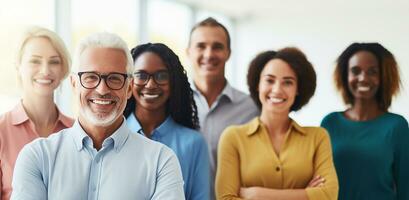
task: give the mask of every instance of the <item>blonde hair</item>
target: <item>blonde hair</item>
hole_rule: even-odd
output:
[[[59,55],[62,61],[62,65],[64,78],[66,78],[68,75],[70,71],[71,63],[71,59],[68,51],[62,39],[54,32],[48,29],[42,27],[36,26],[29,26],[23,33],[18,44],[17,45],[17,52],[16,56],[15,61],[16,68],[18,68],[21,63],[21,60],[24,52],[24,48],[26,44],[30,39],[35,38],[44,38],[48,39]]]

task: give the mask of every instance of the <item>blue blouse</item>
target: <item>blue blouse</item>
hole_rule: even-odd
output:
[[[179,160],[181,166],[184,183],[184,188],[186,200],[209,200],[210,187],[209,172],[209,161],[207,145],[202,135],[198,131],[188,128],[177,123],[169,115],[166,120],[152,132],[151,139],[164,144],[173,150]],[[127,119],[127,124],[130,130],[138,132],[140,134],[145,135],[140,124],[133,113]]]

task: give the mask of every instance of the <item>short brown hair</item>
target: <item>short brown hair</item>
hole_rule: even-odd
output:
[[[380,71],[380,84],[376,96],[376,100],[380,109],[384,111],[387,111],[391,104],[392,97],[398,93],[400,88],[401,83],[397,63],[392,53],[380,44],[378,43],[353,43],[346,48],[337,59],[336,67],[334,72],[334,76],[335,84],[337,88],[340,92],[342,96],[345,103],[353,105],[354,103],[354,98],[348,87],[348,73],[349,61],[351,57],[360,51],[365,51],[373,54],[377,58]]]
[[[290,109],[292,111],[296,111],[300,109],[305,105],[306,105],[315,92],[316,86],[316,74],[314,69],[311,63],[307,59],[305,55],[299,49],[292,47],[288,47],[280,50],[276,52],[274,51],[266,51],[259,54],[251,61],[248,71],[247,78],[248,87],[250,92],[251,97],[258,107],[261,108],[262,106],[259,97],[258,87],[261,73],[265,66],[270,60],[275,59],[280,59],[288,63],[291,68],[295,73],[297,77],[297,89],[298,95],[297,95],[293,104]]]
[[[188,46],[190,46],[191,42],[191,38],[192,34],[197,28],[202,27],[207,27],[205,26],[212,27],[218,27],[222,28],[226,35],[227,42],[226,40],[227,47],[230,52],[231,48],[231,40],[230,35],[227,29],[224,25],[220,23],[215,19],[211,17],[209,17],[201,21],[194,25],[190,32]]]

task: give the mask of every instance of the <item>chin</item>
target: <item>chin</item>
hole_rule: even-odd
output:
[[[93,113],[89,108],[86,108],[81,111],[84,117],[88,122],[94,126],[102,127],[106,127],[110,126],[116,122],[120,116],[117,115],[117,109],[114,109],[116,110],[112,112],[107,115],[103,116],[101,116],[98,114]]]

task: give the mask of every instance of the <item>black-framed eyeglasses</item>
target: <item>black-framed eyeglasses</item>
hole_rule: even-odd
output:
[[[166,70],[160,70],[162,71],[158,71],[152,74],[148,73],[144,71],[140,71],[134,72],[133,76],[134,78],[134,84],[141,86],[146,85],[149,81],[151,77],[152,77],[155,83],[159,85],[164,85],[169,83],[170,77],[169,72]]]
[[[97,87],[98,87],[101,82],[102,78],[104,80],[108,88],[112,89],[113,90],[118,90],[122,89],[125,84],[128,74],[114,72],[107,74],[100,74],[96,72],[88,71],[90,72],[78,72],[79,79],[82,86],[87,89],[93,89]]]

